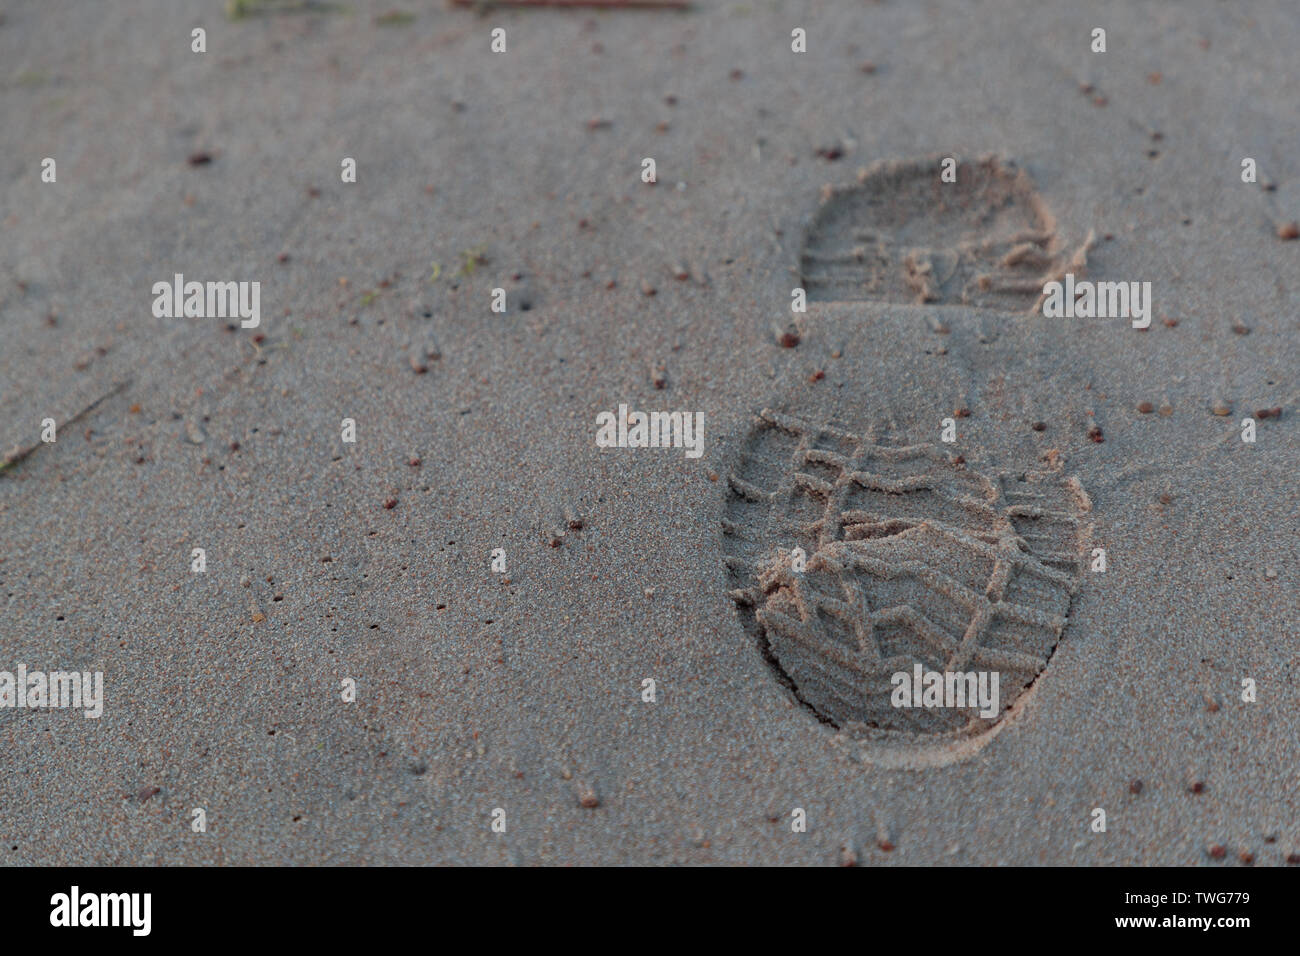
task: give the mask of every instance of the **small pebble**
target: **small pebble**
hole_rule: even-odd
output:
[[[1294,240],[1300,237],[1300,222],[1292,221],[1277,226],[1277,235],[1280,239],[1287,240]]]
[[[890,852],[895,849],[895,845],[892,839],[892,834],[889,827],[884,824],[880,824],[877,828],[877,844],[880,849],[885,852]]]
[[[1102,430],[1099,425],[1093,424],[1088,430],[1087,434],[1089,439],[1095,443],[1100,443],[1104,442],[1104,435]]]
[[[1154,406],[1148,401],[1142,401],[1137,406],[1138,411],[1143,414],[1149,414],[1154,410]]]
[[[1231,409],[1229,405],[1221,400],[1216,400],[1212,405],[1210,410],[1214,415],[1222,417],[1227,416],[1231,413]]]
[[[1208,852],[1211,857],[1217,859],[1223,859],[1226,855],[1226,848],[1218,844],[1216,844],[1209,847]]]
[[[140,802],[145,802],[154,796],[161,792],[159,787],[155,786],[150,786],[140,790],[137,796]]]
[[[1045,422],[1040,421],[1036,421],[1031,424],[1031,428],[1036,431],[1040,432],[1045,430],[1047,426]]]
[[[393,497],[388,497],[383,503],[383,508],[390,510],[396,507],[397,503],[397,499]]]
[[[1129,792],[1134,795],[1137,795],[1141,793],[1143,789],[1143,782],[1139,779],[1134,779],[1129,786]]]

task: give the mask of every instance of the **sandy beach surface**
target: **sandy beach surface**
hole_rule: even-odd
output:
[[[9,864],[275,864],[1284,865],[1298,860],[1300,470],[1300,242],[1282,238],[1300,214],[1298,22],[1291,3],[901,2],[707,1],[688,11],[468,10],[415,0],[229,19],[218,0],[18,3],[0,20],[0,447],[31,450],[0,472],[0,670],[103,672],[103,716],[71,709],[0,707],[0,860]],[[763,410],[838,429],[854,447],[935,445],[917,474],[1012,483],[1029,472],[1085,494],[1065,505],[1077,575],[1040,596],[1040,666],[994,730],[949,741],[848,725],[857,705],[735,597],[750,564],[796,543],[743,489],[790,478]],[[1120,318],[1044,318],[1032,284],[1067,268],[1094,280],[1151,282],[1149,329]],[[185,279],[260,282],[260,326],[220,317],[155,318],[153,285]],[[597,447],[597,418],[619,409],[703,414],[703,449]],[[929,620],[949,614],[947,576],[910,600]],[[977,546],[944,573],[982,583]],[[901,551],[861,568],[910,569]],[[955,184],[936,181],[945,157],[957,159]],[[791,313],[792,288],[807,287],[807,312]],[[935,625],[957,641],[966,620]]]

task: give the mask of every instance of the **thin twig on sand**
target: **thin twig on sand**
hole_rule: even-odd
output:
[[[682,10],[690,8],[690,0],[450,0],[453,6],[472,7],[512,6],[519,7],[582,7],[608,9],[633,8],[648,9],[675,9]]]
[[[107,400],[128,388],[133,381],[128,379],[115,385],[107,392],[96,399],[58,426],[64,428],[77,422]],[[0,474],[4,474],[8,470],[25,459],[47,443],[42,441],[37,441],[26,446],[18,446],[3,455],[0,459]]]

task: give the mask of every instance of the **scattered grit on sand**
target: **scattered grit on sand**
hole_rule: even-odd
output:
[[[0,669],[103,671],[104,716],[52,710],[0,710],[0,858],[9,863],[238,863],[1279,864],[1298,861],[1297,407],[1300,168],[1284,132],[1297,124],[1296,22],[1287,4],[1045,5],[718,3],[683,12],[474,11],[421,1],[229,20],[219,2],[31,3],[8,7],[0,24],[0,443],[16,450],[0,475]],[[1000,670],[1007,710],[975,720],[881,707],[882,668],[905,662]],[[1070,271],[1099,280],[1152,282],[1155,320],[1145,332],[1116,320],[1042,318],[1041,283]],[[151,316],[151,286],[174,276],[261,282],[261,324]],[[596,448],[596,415],[618,407],[704,414],[704,451]],[[959,181],[945,189],[933,174],[951,155]],[[791,316],[791,288],[803,283],[809,311]],[[1108,53],[1089,52],[1094,26],[1108,28]],[[793,27],[808,30],[808,53],[790,53]],[[57,184],[40,182],[42,158],[57,159]],[[493,28],[507,30],[507,53],[488,52]],[[1258,182],[1241,182],[1242,157],[1257,160]],[[1257,442],[1240,441],[1241,418],[1256,418]],[[207,53],[190,52],[194,27],[207,29]],[[39,441],[45,417],[58,422],[57,444]],[[357,182],[340,182],[342,158],[357,160]],[[656,159],[658,183],[640,181],[643,158]]]

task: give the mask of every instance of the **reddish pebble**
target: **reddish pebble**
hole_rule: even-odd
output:
[[[1132,794],[1137,795],[1141,793],[1143,789],[1143,783],[1140,779],[1136,779],[1129,784],[1129,792]]]
[[[385,499],[383,504],[384,508],[390,510],[396,507],[397,503],[397,499],[392,497]]]
[[[1300,223],[1293,221],[1278,226],[1277,234],[1280,239],[1287,240],[1294,240],[1300,237]]]
[[[1209,847],[1209,852],[1210,856],[1216,859],[1223,859],[1226,855],[1226,848],[1221,845],[1216,844]]]
[[[1088,437],[1095,443],[1102,443],[1104,440],[1104,436],[1102,430],[1099,426],[1094,424],[1088,429]]]

